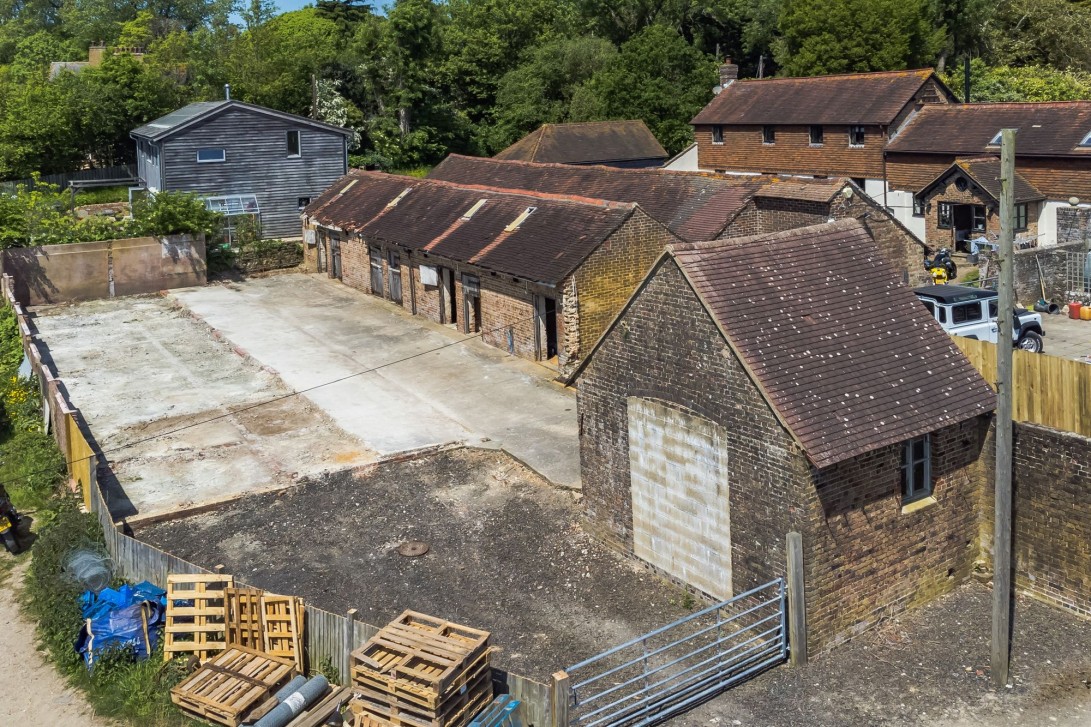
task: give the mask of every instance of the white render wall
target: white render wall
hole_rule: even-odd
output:
[[[628,429],[633,521],[634,554],[677,578],[715,597],[725,599],[732,595],[731,556],[727,437],[724,429],[711,421],[651,399],[629,397],[628,402]]]

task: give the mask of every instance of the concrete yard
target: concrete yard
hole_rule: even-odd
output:
[[[382,455],[453,443],[504,449],[555,484],[576,489],[580,480],[575,396],[552,381],[553,372],[445,328],[425,322],[398,307],[352,289],[323,276],[290,274],[174,291],[170,295],[202,319],[329,414],[336,423]],[[381,369],[329,385],[322,384],[377,367]]]
[[[679,618],[696,605],[682,591],[592,539],[578,527],[577,494],[555,488],[501,451],[459,448],[406,461],[377,464],[357,473],[345,472],[285,490],[240,499],[216,511],[137,529],[136,537],[205,567],[220,564],[250,585],[302,596],[314,606],[337,612],[357,607],[361,621],[381,626],[407,608],[492,631],[497,666],[539,680],[586,657]],[[403,557],[396,549],[407,540],[425,541],[431,549],[422,557]]]
[[[36,309],[34,321],[51,362],[111,466],[103,480],[112,511],[118,517],[149,517],[262,489],[285,487],[303,476],[375,461],[376,453],[339,427],[317,407],[302,397],[290,397],[244,412],[242,408],[292,393],[278,377],[236,353],[228,344],[215,340],[206,326],[159,296],[123,298]]]
[[[1043,315],[1043,327],[1046,333],[1044,340],[1044,353],[1059,357],[1080,360],[1091,363],[1091,321],[1073,320],[1064,315]]]

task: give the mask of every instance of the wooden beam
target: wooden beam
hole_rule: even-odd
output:
[[[808,659],[807,644],[806,613],[802,539],[801,534],[797,532],[789,532],[787,536],[787,565],[789,644],[790,662],[792,666],[800,666],[806,664]]]
[[[552,727],[568,727],[569,723],[570,687],[570,678],[566,672],[558,671],[551,675],[551,682],[552,686],[550,700],[552,723]]]

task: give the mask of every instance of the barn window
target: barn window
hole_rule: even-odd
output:
[[[226,159],[226,151],[222,148],[203,148],[197,150],[197,163],[209,163],[224,162]]]
[[[297,130],[290,130],[286,132],[287,156],[290,157],[300,157],[301,153],[300,132]]]
[[[901,478],[903,502],[907,503],[931,496],[933,491],[931,475],[930,438],[928,434],[906,441],[903,447],[901,469]]]

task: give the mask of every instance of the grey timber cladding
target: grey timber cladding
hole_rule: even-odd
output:
[[[158,142],[161,147],[162,190],[187,191],[206,196],[253,193],[258,197],[265,237],[298,237],[300,233],[299,199],[317,197],[347,170],[346,137],[341,131],[321,129],[302,118],[297,122],[237,107],[222,111]],[[198,149],[225,149],[225,162],[197,163]],[[301,152],[299,157],[289,157],[286,136],[289,130],[299,131]]]

